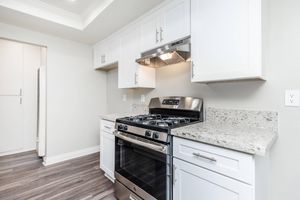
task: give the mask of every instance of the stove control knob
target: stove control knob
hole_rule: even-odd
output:
[[[126,125],[124,125],[123,128],[124,131],[127,131],[128,130],[128,126]]]
[[[151,131],[147,130],[146,129],[145,134],[146,137],[150,137],[151,139],[152,133],[151,135]]]
[[[158,132],[154,132],[153,135],[153,139],[159,139],[159,135],[160,136]]]
[[[118,127],[118,130],[122,130],[123,126],[124,125],[118,125],[117,129]]]
[[[118,130],[125,130],[126,125],[121,124],[119,125],[118,126]]]

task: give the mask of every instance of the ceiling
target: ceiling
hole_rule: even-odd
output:
[[[61,8],[67,11],[72,12],[76,14],[80,14],[89,9],[98,3],[104,2],[104,0],[77,0],[73,2],[72,2],[69,0],[39,0],[45,3],[49,4],[56,7]]]
[[[28,29],[65,38],[68,39],[90,44],[93,44],[103,39],[112,33],[116,31],[151,9],[164,0],[97,0],[75,0],[75,2],[71,2],[71,0],[0,0],[0,22],[14,25]]]

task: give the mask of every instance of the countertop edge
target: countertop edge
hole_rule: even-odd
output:
[[[210,140],[212,141],[197,139],[195,139],[191,137],[174,134],[171,133],[172,136],[188,140],[205,144],[210,145],[221,148],[228,149],[234,151],[241,152],[239,153],[244,153],[255,156],[261,156],[263,157],[267,155],[271,148],[273,144],[277,141],[278,137],[278,134],[274,134],[274,136],[268,143],[265,148],[259,150],[247,149],[243,148],[239,148],[234,145],[235,144],[230,145],[230,143],[227,143],[227,145],[223,145],[220,143]],[[231,147],[231,146],[235,146],[235,147]]]

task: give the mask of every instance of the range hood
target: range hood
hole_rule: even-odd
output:
[[[137,59],[136,62],[142,65],[150,67],[160,67],[174,64],[187,61],[190,57],[191,53],[190,52],[190,37],[186,37],[188,38],[181,39],[177,41],[164,45],[148,51],[141,54],[141,58]]]

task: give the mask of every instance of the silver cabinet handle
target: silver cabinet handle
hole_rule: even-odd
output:
[[[157,28],[156,29],[156,43],[158,43],[159,42],[158,37],[159,32]]]
[[[160,42],[164,41],[163,40],[163,29],[164,28],[160,27]]]
[[[210,157],[202,155],[203,154],[193,152],[193,155],[198,158],[202,158],[208,160],[212,162],[217,162],[217,161],[214,157]]]
[[[20,104],[24,103],[23,102],[23,100],[21,96],[20,98]]]
[[[107,126],[103,126],[107,129],[112,129],[112,127]]]
[[[19,96],[22,96],[23,92],[22,88],[20,88],[20,91]]]

